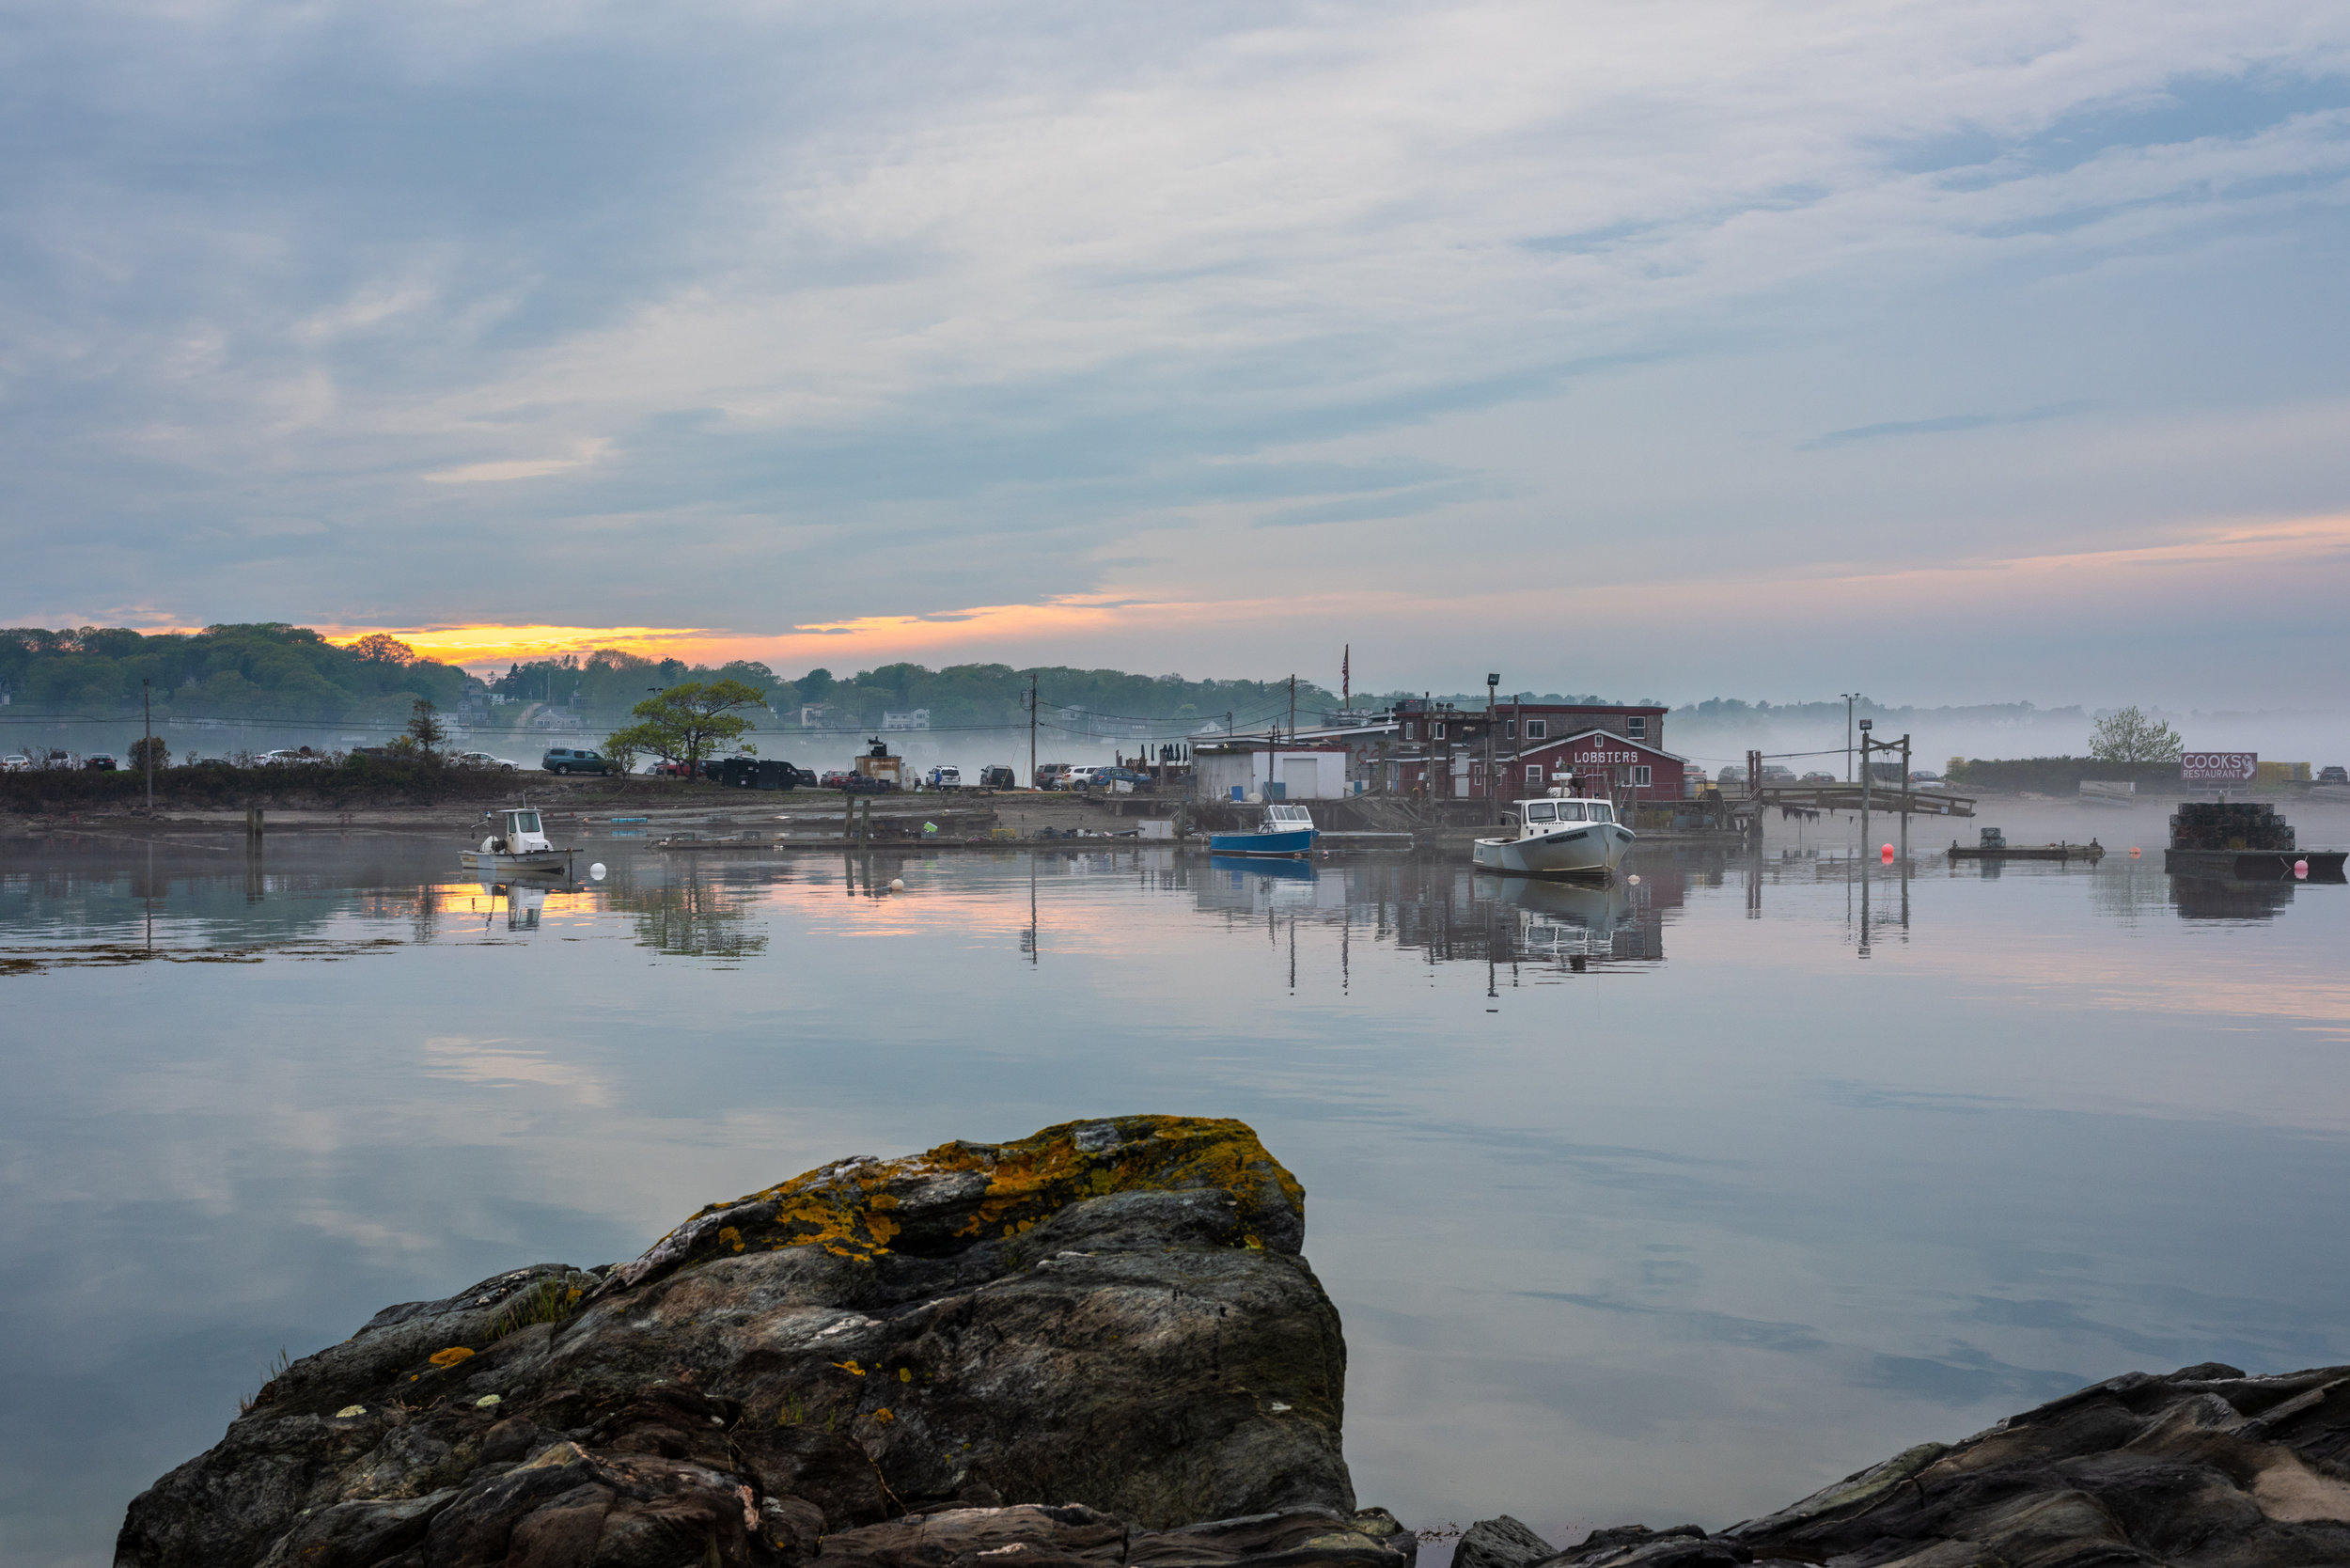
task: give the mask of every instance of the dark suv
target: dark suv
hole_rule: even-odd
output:
[[[543,755],[541,765],[544,771],[559,775],[578,773],[607,774],[612,770],[606,760],[594,751],[557,747],[549,747]]]

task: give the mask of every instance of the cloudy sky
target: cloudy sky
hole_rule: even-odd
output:
[[[1347,643],[1359,685],[1505,686],[1788,699],[1862,686],[1889,699],[2326,703],[2340,695],[2350,537],[2350,7],[2319,3],[1404,4],[666,4],[88,0],[9,6],[0,36],[0,621],[177,626],[272,618],[340,628],[444,629],[473,656],[621,636],[848,669],[891,657],[1072,662],[1199,675],[1304,673],[1333,684]]]

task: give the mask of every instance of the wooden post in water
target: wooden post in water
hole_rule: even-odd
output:
[[[152,794],[153,770],[153,741],[151,722],[151,680],[142,679],[143,723],[145,731],[145,741],[142,749],[145,776],[146,810],[151,815],[153,803]]]
[[[246,816],[246,831],[247,848],[249,853],[257,852],[261,848],[264,831],[264,809],[258,807],[249,807]]]

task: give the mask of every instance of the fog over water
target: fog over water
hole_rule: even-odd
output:
[[[1922,1438],[1949,1439],[2095,1377],[2216,1358],[2272,1371],[2350,1358],[2350,1258],[2321,1245],[2350,1191],[2350,888],[2192,886],[2161,874],[2162,808],[2021,801],[1980,818],[2018,840],[2097,836],[2116,852],[2099,865],[1950,866],[1928,850],[1957,823],[1917,827],[1907,874],[1860,859],[1850,823],[1774,822],[1760,854],[1651,846],[1613,890],[1485,883],[1455,862],[1368,858],[1249,870],[1167,850],[665,861],[638,840],[590,830],[605,882],[523,895],[460,880],[451,845],[393,835],[272,839],[264,856],[62,835],[0,848],[0,1148],[15,1199],[0,1220],[15,1285],[0,1296],[0,1555],[12,1563],[102,1564],[129,1496],[214,1440],[280,1346],[297,1356],[346,1336],[383,1304],[440,1294],[517,1262],[631,1257],[694,1208],[855,1152],[889,1154],[1116,1111],[1231,1115],[1248,1120],[1308,1189],[1307,1252],[1344,1316],[1351,1356],[1346,1444],[1361,1495],[1421,1527],[1512,1511],[1559,1539],[1592,1523],[1724,1522],[1767,1509]],[[2304,844],[2350,841],[2350,809],[2292,807]]]

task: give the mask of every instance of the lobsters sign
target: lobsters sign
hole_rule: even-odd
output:
[[[2186,751],[2182,757],[2182,780],[2186,781],[2229,782],[2249,782],[2257,776],[2257,754],[2252,752],[2218,751]]]

